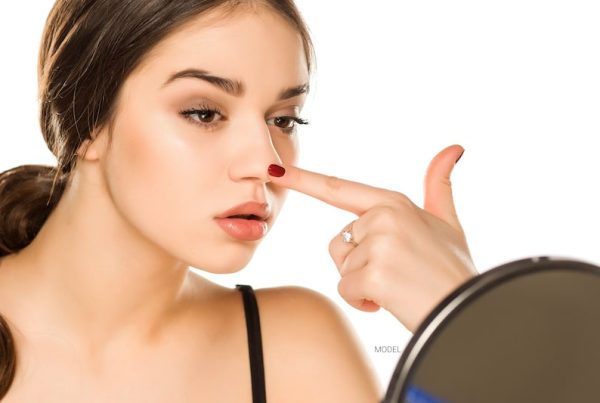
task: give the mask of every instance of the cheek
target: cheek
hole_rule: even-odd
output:
[[[173,250],[187,237],[199,237],[197,231],[206,227],[206,220],[214,208],[206,196],[219,180],[219,173],[222,169],[213,145],[209,144],[198,144],[190,133],[180,130],[179,122],[165,113],[148,113],[146,109],[143,113],[130,112],[116,122],[113,134],[113,142],[106,159],[105,173],[110,193],[115,206],[122,216],[147,237],[167,249]]]

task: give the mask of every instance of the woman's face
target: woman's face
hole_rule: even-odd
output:
[[[112,142],[100,156],[100,165],[110,198],[121,216],[142,235],[171,255],[195,267],[214,273],[235,272],[246,265],[260,240],[240,240],[223,230],[214,218],[246,201],[268,202],[271,214],[266,223],[271,228],[287,195],[285,189],[275,187],[268,181],[267,168],[270,163],[296,163],[298,143],[294,119],[284,117],[298,117],[306,96],[302,91],[285,91],[307,85],[309,79],[301,37],[283,18],[266,9],[238,12],[224,19],[202,16],[187,24],[160,42],[128,78],[121,91],[112,128]],[[206,75],[231,80],[234,84],[212,78]]]

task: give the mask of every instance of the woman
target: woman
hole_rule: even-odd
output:
[[[30,166],[16,168],[0,175],[0,312],[3,318],[0,393],[6,402],[42,401],[239,402],[245,401],[302,402],[376,402],[381,396],[376,380],[343,317],[326,297],[300,286],[255,290],[260,319],[249,286],[231,289],[214,284],[188,270],[189,265],[211,273],[232,273],[244,267],[282,208],[288,188],[304,192],[361,216],[344,233],[334,235],[329,249],[341,275],[339,293],[356,308],[371,311],[383,306],[412,330],[439,299],[473,273],[466,242],[454,211],[448,177],[463,148],[454,145],[444,150],[431,162],[425,211],[400,194],[294,168],[297,153],[296,124],[307,123],[299,116],[308,90],[312,61],[311,39],[292,1],[181,1],[58,0],[50,14],[42,41],[39,67],[42,134],[58,161],[57,168]]]

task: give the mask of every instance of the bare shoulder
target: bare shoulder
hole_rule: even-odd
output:
[[[260,316],[267,388],[267,394],[272,396],[274,401],[290,401],[290,396],[297,396],[295,401],[364,403],[380,401],[379,385],[372,367],[356,334],[342,310],[328,297],[314,290],[296,286],[255,289]],[[274,397],[281,396],[281,400]]]

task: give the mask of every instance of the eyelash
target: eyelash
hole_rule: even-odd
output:
[[[204,113],[211,113],[217,114],[223,116],[223,113],[218,108],[206,106],[199,106],[201,107],[187,109],[180,112],[182,116],[193,124],[198,125],[204,128],[209,130],[213,129],[217,125],[219,121],[215,122],[208,123],[202,122],[191,117],[195,115],[197,116]],[[292,134],[297,128],[297,124],[303,125],[307,125],[310,123],[308,121],[299,117],[291,116],[278,116],[268,120],[285,119],[289,119],[294,122],[293,126],[288,128],[275,125],[280,129],[287,134]]]

